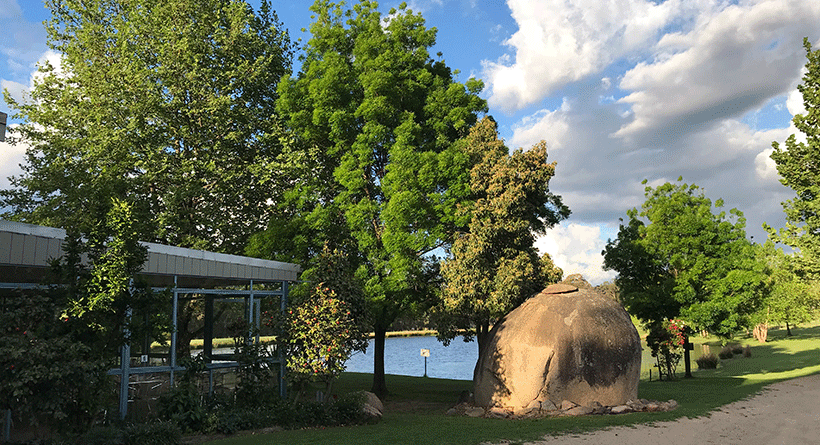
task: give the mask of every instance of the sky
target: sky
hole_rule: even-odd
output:
[[[495,0],[408,0],[408,8],[423,15],[428,27],[438,28],[437,42],[430,54],[440,52],[447,65],[460,71],[459,82],[476,76],[485,82],[483,94],[509,148],[529,147],[544,139],[549,145],[549,160],[558,162],[550,187],[570,208],[573,215],[537,239],[538,249],[549,253],[566,274],[579,273],[595,285],[615,277],[614,271],[603,271],[601,253],[608,239],[617,237],[619,218],[644,202],[644,179],[653,187],[682,177],[684,182],[697,184],[712,201],[723,198],[726,210],[736,208],[745,213],[748,236],[758,243],[766,239],[763,222],[777,228],[785,224],[781,203],[794,195],[782,185],[770,156],[773,140],[782,143],[791,134],[799,133],[791,124],[791,116],[805,111],[798,89],[806,59],[802,43],[805,36],[815,45],[820,44],[820,1],[812,0]],[[38,61],[60,59],[48,50],[42,22],[50,16],[39,0],[0,0],[0,86],[19,99],[31,85]],[[308,41],[311,16],[309,0],[270,1],[294,40]],[[0,188],[8,187],[7,176],[19,173],[25,146],[0,143]],[[401,2],[384,0],[379,5],[384,13]],[[0,110],[12,114],[4,102]]]

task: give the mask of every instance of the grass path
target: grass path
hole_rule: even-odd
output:
[[[385,400],[386,415],[380,424],[337,428],[274,432],[267,434],[244,434],[208,443],[215,445],[298,444],[447,444],[462,445],[508,441],[513,443],[537,440],[549,434],[577,433],[606,427],[702,416],[722,406],[758,393],[764,386],[775,382],[820,372],[820,323],[804,328],[793,329],[794,337],[785,338],[784,331],[770,330],[770,341],[762,345],[751,339],[740,339],[740,343],[752,345],[751,358],[738,357],[722,361],[718,369],[694,371],[694,378],[668,382],[642,380],[638,397],[659,400],[675,399],[680,405],[677,410],[667,413],[638,413],[616,416],[589,416],[581,418],[559,418],[532,420],[503,420],[444,416],[444,411],[456,403],[460,392],[471,387],[471,382],[463,381],[387,375],[387,385],[393,393]],[[369,388],[372,375],[346,373],[337,385],[338,393]],[[720,346],[715,343],[711,350],[716,353]],[[695,339],[696,344],[705,342],[701,339]]]

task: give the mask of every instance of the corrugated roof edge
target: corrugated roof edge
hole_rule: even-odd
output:
[[[296,264],[228,254],[192,249],[147,242],[141,242],[150,252],[167,254],[214,261],[226,262],[245,265],[284,270],[298,273],[302,269]],[[0,231],[4,231],[26,235],[38,236],[48,238],[65,239],[66,231],[62,229],[4,220],[0,220]]]

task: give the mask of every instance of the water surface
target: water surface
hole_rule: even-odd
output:
[[[424,376],[425,359],[420,354],[421,349],[427,349],[431,352],[427,360],[427,377],[463,380],[472,380],[473,372],[478,357],[478,347],[476,341],[465,343],[460,337],[455,339],[446,347],[433,336],[421,337],[388,337],[385,342],[385,374],[416,376]],[[373,373],[373,338],[368,347],[365,353],[355,353],[347,362],[347,371],[354,372]]]

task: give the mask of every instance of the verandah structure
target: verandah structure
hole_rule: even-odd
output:
[[[168,372],[173,385],[174,373],[185,369],[178,365],[176,354],[179,299],[194,295],[205,300],[204,355],[209,369],[239,366],[229,355],[213,354],[213,305],[215,300],[243,301],[245,305],[244,315],[249,326],[260,326],[261,299],[278,296],[280,309],[284,310],[287,303],[289,284],[297,280],[301,268],[295,264],[177,247],[151,243],[142,243],[148,250],[147,259],[139,276],[156,289],[170,289],[173,295],[168,308],[171,313],[172,326],[169,354],[165,365],[132,367],[130,345],[122,347],[119,367],[110,370],[108,374],[121,376],[119,410],[123,418],[128,411],[128,384],[131,375]],[[29,289],[39,287],[48,274],[50,261],[63,255],[62,246],[66,236],[66,230],[0,220],[0,291],[9,292],[15,289]],[[285,358],[280,354],[270,360],[271,365],[279,365],[280,394],[285,397],[284,370]],[[223,360],[213,364],[213,359]]]

